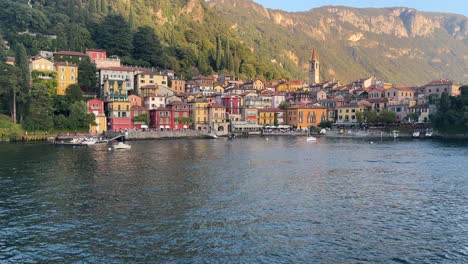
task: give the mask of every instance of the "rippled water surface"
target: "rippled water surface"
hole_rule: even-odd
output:
[[[106,147],[60,147],[42,144],[0,144],[0,263],[58,263],[67,262],[90,263],[354,263],[468,263],[468,144],[460,142],[418,141],[385,141],[370,145],[366,141],[321,139],[317,144],[306,143],[304,138],[251,138],[231,140],[180,140],[131,142],[132,150],[108,151]]]

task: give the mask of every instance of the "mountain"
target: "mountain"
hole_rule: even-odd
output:
[[[400,7],[390,8],[356,8],[337,6],[327,6],[304,12],[289,12],[268,9],[249,0],[210,0],[209,5],[220,14],[241,39],[246,46],[260,56],[268,58],[272,63],[279,64],[291,73],[293,77],[306,80],[308,65],[313,47],[317,48],[322,70],[321,75],[322,79],[337,79],[347,83],[361,77],[374,76],[401,85],[420,85],[437,78],[446,78],[461,82],[468,83],[468,18],[462,15],[420,12],[414,9]]]
[[[244,79],[260,76],[265,79],[294,78],[307,80],[308,64],[313,46],[317,48],[321,64],[321,79],[336,79],[346,82],[371,75],[401,85],[420,85],[437,78],[448,78],[460,82],[468,82],[468,19],[463,15],[426,13],[407,8],[361,9],[345,7],[323,7],[304,12],[291,13],[278,10],[267,9],[249,0],[17,0],[0,0],[0,33],[13,49],[19,42],[25,46],[29,55],[34,55],[40,50],[66,50],[83,51],[87,48],[106,48],[121,56],[124,63],[144,66],[175,69],[180,76],[187,78],[199,74],[209,74],[214,71],[233,74]],[[15,55],[12,48],[7,55]],[[150,30],[141,28],[148,25]]]

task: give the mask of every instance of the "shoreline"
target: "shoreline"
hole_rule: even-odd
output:
[[[162,140],[191,139],[214,139],[206,133],[192,130],[188,130],[186,131],[148,131],[150,132],[132,131],[125,135],[125,141],[139,141]],[[312,134],[312,135],[325,138],[338,139],[367,139],[371,140],[380,139],[394,139],[393,135],[388,132],[382,132],[373,131],[369,132],[359,131],[348,133],[339,134],[338,131],[328,131],[327,134],[322,135],[318,134]],[[459,134],[451,135],[436,133],[434,133],[433,137],[427,138],[422,137],[418,138],[414,138],[411,133],[405,132],[401,132],[397,138],[398,139],[411,139],[426,140],[431,139],[454,140],[468,140],[468,134]],[[62,138],[87,137],[83,135],[49,135],[38,137],[37,140],[32,139],[22,140],[0,140],[1,143],[29,143],[50,142],[58,138]],[[237,136],[236,138],[261,137],[304,137],[308,135],[305,133],[269,133],[265,134],[257,134]],[[105,135],[106,138],[113,138],[122,134],[119,132],[110,132]],[[230,135],[226,133],[221,135],[216,135],[220,138],[226,138]],[[101,135],[88,135],[87,136],[98,137]]]

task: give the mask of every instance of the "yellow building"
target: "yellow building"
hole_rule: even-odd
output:
[[[304,82],[297,80],[291,80],[291,81],[279,83],[276,89],[277,92],[292,91],[303,90],[305,86]]]
[[[78,82],[78,67],[77,65],[66,62],[58,62],[54,64],[56,68],[58,86],[57,89],[57,95],[65,95],[67,89],[70,85],[77,84]]]
[[[358,123],[356,113],[357,115],[357,113],[366,111],[366,108],[357,104],[349,104],[347,105],[341,106],[337,108],[338,113],[338,118],[337,123]]]
[[[208,131],[209,127],[209,123],[208,102],[206,101],[198,101],[200,102],[196,102],[192,103],[192,120],[194,129],[200,131],[205,130],[203,131]]]
[[[32,71],[47,71],[51,72],[54,71],[55,67],[54,68],[54,63],[46,59],[39,55],[37,55],[30,60],[30,64],[29,64],[31,72]]]
[[[312,126],[318,127],[321,122],[328,120],[328,109],[323,107],[316,106],[296,105],[290,107],[287,111],[287,119],[286,123],[291,126],[301,129],[307,129]]]
[[[218,104],[216,103],[212,103],[208,105],[209,119],[209,129],[218,135],[226,135],[228,131],[228,124],[226,121],[227,118],[226,107]]]
[[[265,126],[270,125],[268,126],[280,125],[284,124],[284,119],[285,111],[281,109],[273,108],[267,108],[263,109],[259,109],[258,112],[258,124],[261,125]],[[275,118],[276,120],[276,125],[275,122]]]
[[[135,86],[136,91],[140,96],[141,94],[141,87],[150,86],[154,85],[155,86],[161,85],[167,87],[168,85],[168,77],[165,75],[160,74],[159,72],[149,71],[145,71],[136,75]]]
[[[220,85],[216,85],[214,88],[214,92],[216,93],[223,94],[225,90],[223,89],[225,88]]]
[[[94,133],[98,134],[107,131],[107,119],[105,115],[104,108],[104,103],[102,100],[96,99],[92,99],[87,102],[88,108],[88,112],[94,114],[95,118],[95,125],[90,125],[90,133]]]

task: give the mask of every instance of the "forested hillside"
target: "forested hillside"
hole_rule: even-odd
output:
[[[200,74],[209,74],[215,71],[232,73],[242,78],[261,76],[267,79],[289,77],[289,73],[284,70],[278,65],[273,64],[265,58],[261,58],[245,47],[220,16],[210,9],[203,0],[164,0],[160,1],[148,0],[116,1],[102,0],[0,0],[0,25],[3,36],[12,48],[18,43],[23,43],[29,56],[35,55],[40,50],[64,50],[83,51],[88,48],[106,48],[110,55],[120,55],[124,63],[142,66],[174,69],[181,77],[187,78]],[[14,48],[8,53],[12,55]]]

